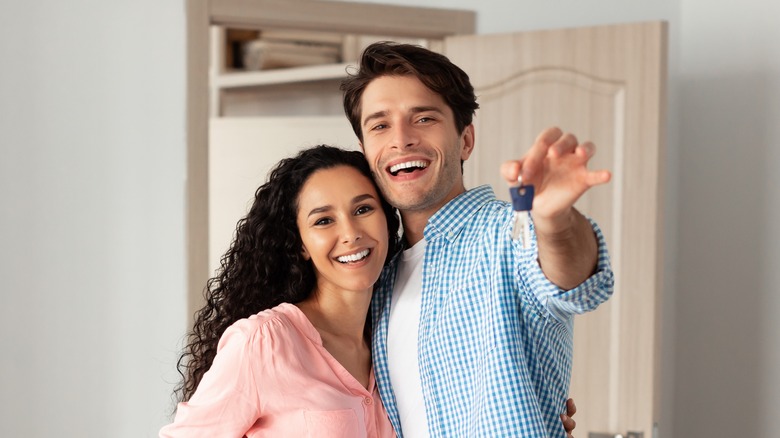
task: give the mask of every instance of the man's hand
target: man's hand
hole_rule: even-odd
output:
[[[548,279],[563,289],[569,289],[578,285],[593,273],[597,259],[597,243],[591,225],[574,207],[574,203],[591,187],[609,182],[611,175],[607,170],[590,171],[586,165],[595,153],[595,146],[590,142],[580,143],[573,134],[564,134],[557,126],[545,130],[538,136],[533,146],[522,159],[504,162],[500,172],[510,185],[516,184],[518,175],[522,175],[522,184],[533,184],[536,188],[531,212],[537,236],[540,266]]]
[[[523,184],[534,184],[535,190],[532,213],[536,227],[552,228],[544,232],[556,232],[556,226],[565,225],[575,202],[591,187],[609,182],[611,175],[607,170],[589,171],[586,166],[596,151],[592,142],[579,143],[573,134],[565,134],[557,127],[545,129],[538,137],[534,144],[525,156],[519,160],[505,162],[501,169],[502,175],[510,185],[515,184],[521,171]]]
[[[572,418],[576,411],[576,407],[573,399],[567,399],[566,407],[567,411],[566,414],[561,414],[561,420],[563,424],[565,430],[567,434],[567,438],[573,438],[572,433],[576,426],[576,421]]]

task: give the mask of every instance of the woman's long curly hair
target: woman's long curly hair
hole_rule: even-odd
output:
[[[282,159],[271,172],[268,181],[257,189],[254,202],[248,214],[238,222],[235,236],[229,249],[220,260],[221,266],[216,275],[208,281],[204,294],[207,304],[196,313],[193,330],[188,334],[186,347],[178,362],[178,370],[184,379],[174,392],[180,401],[189,400],[205,373],[210,367],[216,354],[218,341],[226,329],[236,321],[285,302],[296,303],[308,297],[316,287],[313,263],[303,258],[301,237],[297,226],[298,196],[305,182],[315,171],[346,165],[356,169],[373,183],[378,195],[381,193],[372,178],[369,166],[361,152],[344,150],[322,144],[300,152],[295,157]],[[389,237],[387,261],[400,249],[399,220],[395,210],[380,196],[386,219]]]

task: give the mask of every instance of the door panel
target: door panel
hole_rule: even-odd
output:
[[[645,23],[505,34],[449,37],[445,40],[443,52],[470,75],[481,107],[475,120],[476,149],[464,166],[467,187],[490,183],[500,198],[508,199],[508,191],[498,172],[501,161],[521,157],[542,129],[554,125],[596,144],[597,152],[589,167],[611,169],[614,178],[610,184],[592,189],[576,204],[579,209],[596,220],[605,233],[616,277],[615,295],[597,311],[575,318],[574,367],[570,394],[578,404],[577,435],[586,436],[590,432],[644,431],[648,437],[658,419],[660,291],[661,283],[661,193],[666,67],[666,23]]]

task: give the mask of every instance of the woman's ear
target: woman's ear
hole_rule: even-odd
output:
[[[301,253],[304,259],[308,261],[309,259],[310,261],[311,257],[307,250],[305,246],[302,246],[302,250]]]

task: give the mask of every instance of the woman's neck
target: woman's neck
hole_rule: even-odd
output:
[[[347,340],[360,341],[363,337],[370,300],[371,292],[367,292],[365,297],[353,296],[356,292],[347,292],[343,294],[322,294],[315,291],[306,299],[297,305],[319,331]]]
[[[296,304],[317,330],[322,340],[323,346],[363,387],[368,387],[371,364],[371,355],[368,340],[365,335],[365,328],[368,309],[370,302],[370,290],[365,297],[351,296],[352,292],[341,295],[320,294],[315,291],[308,299]]]

